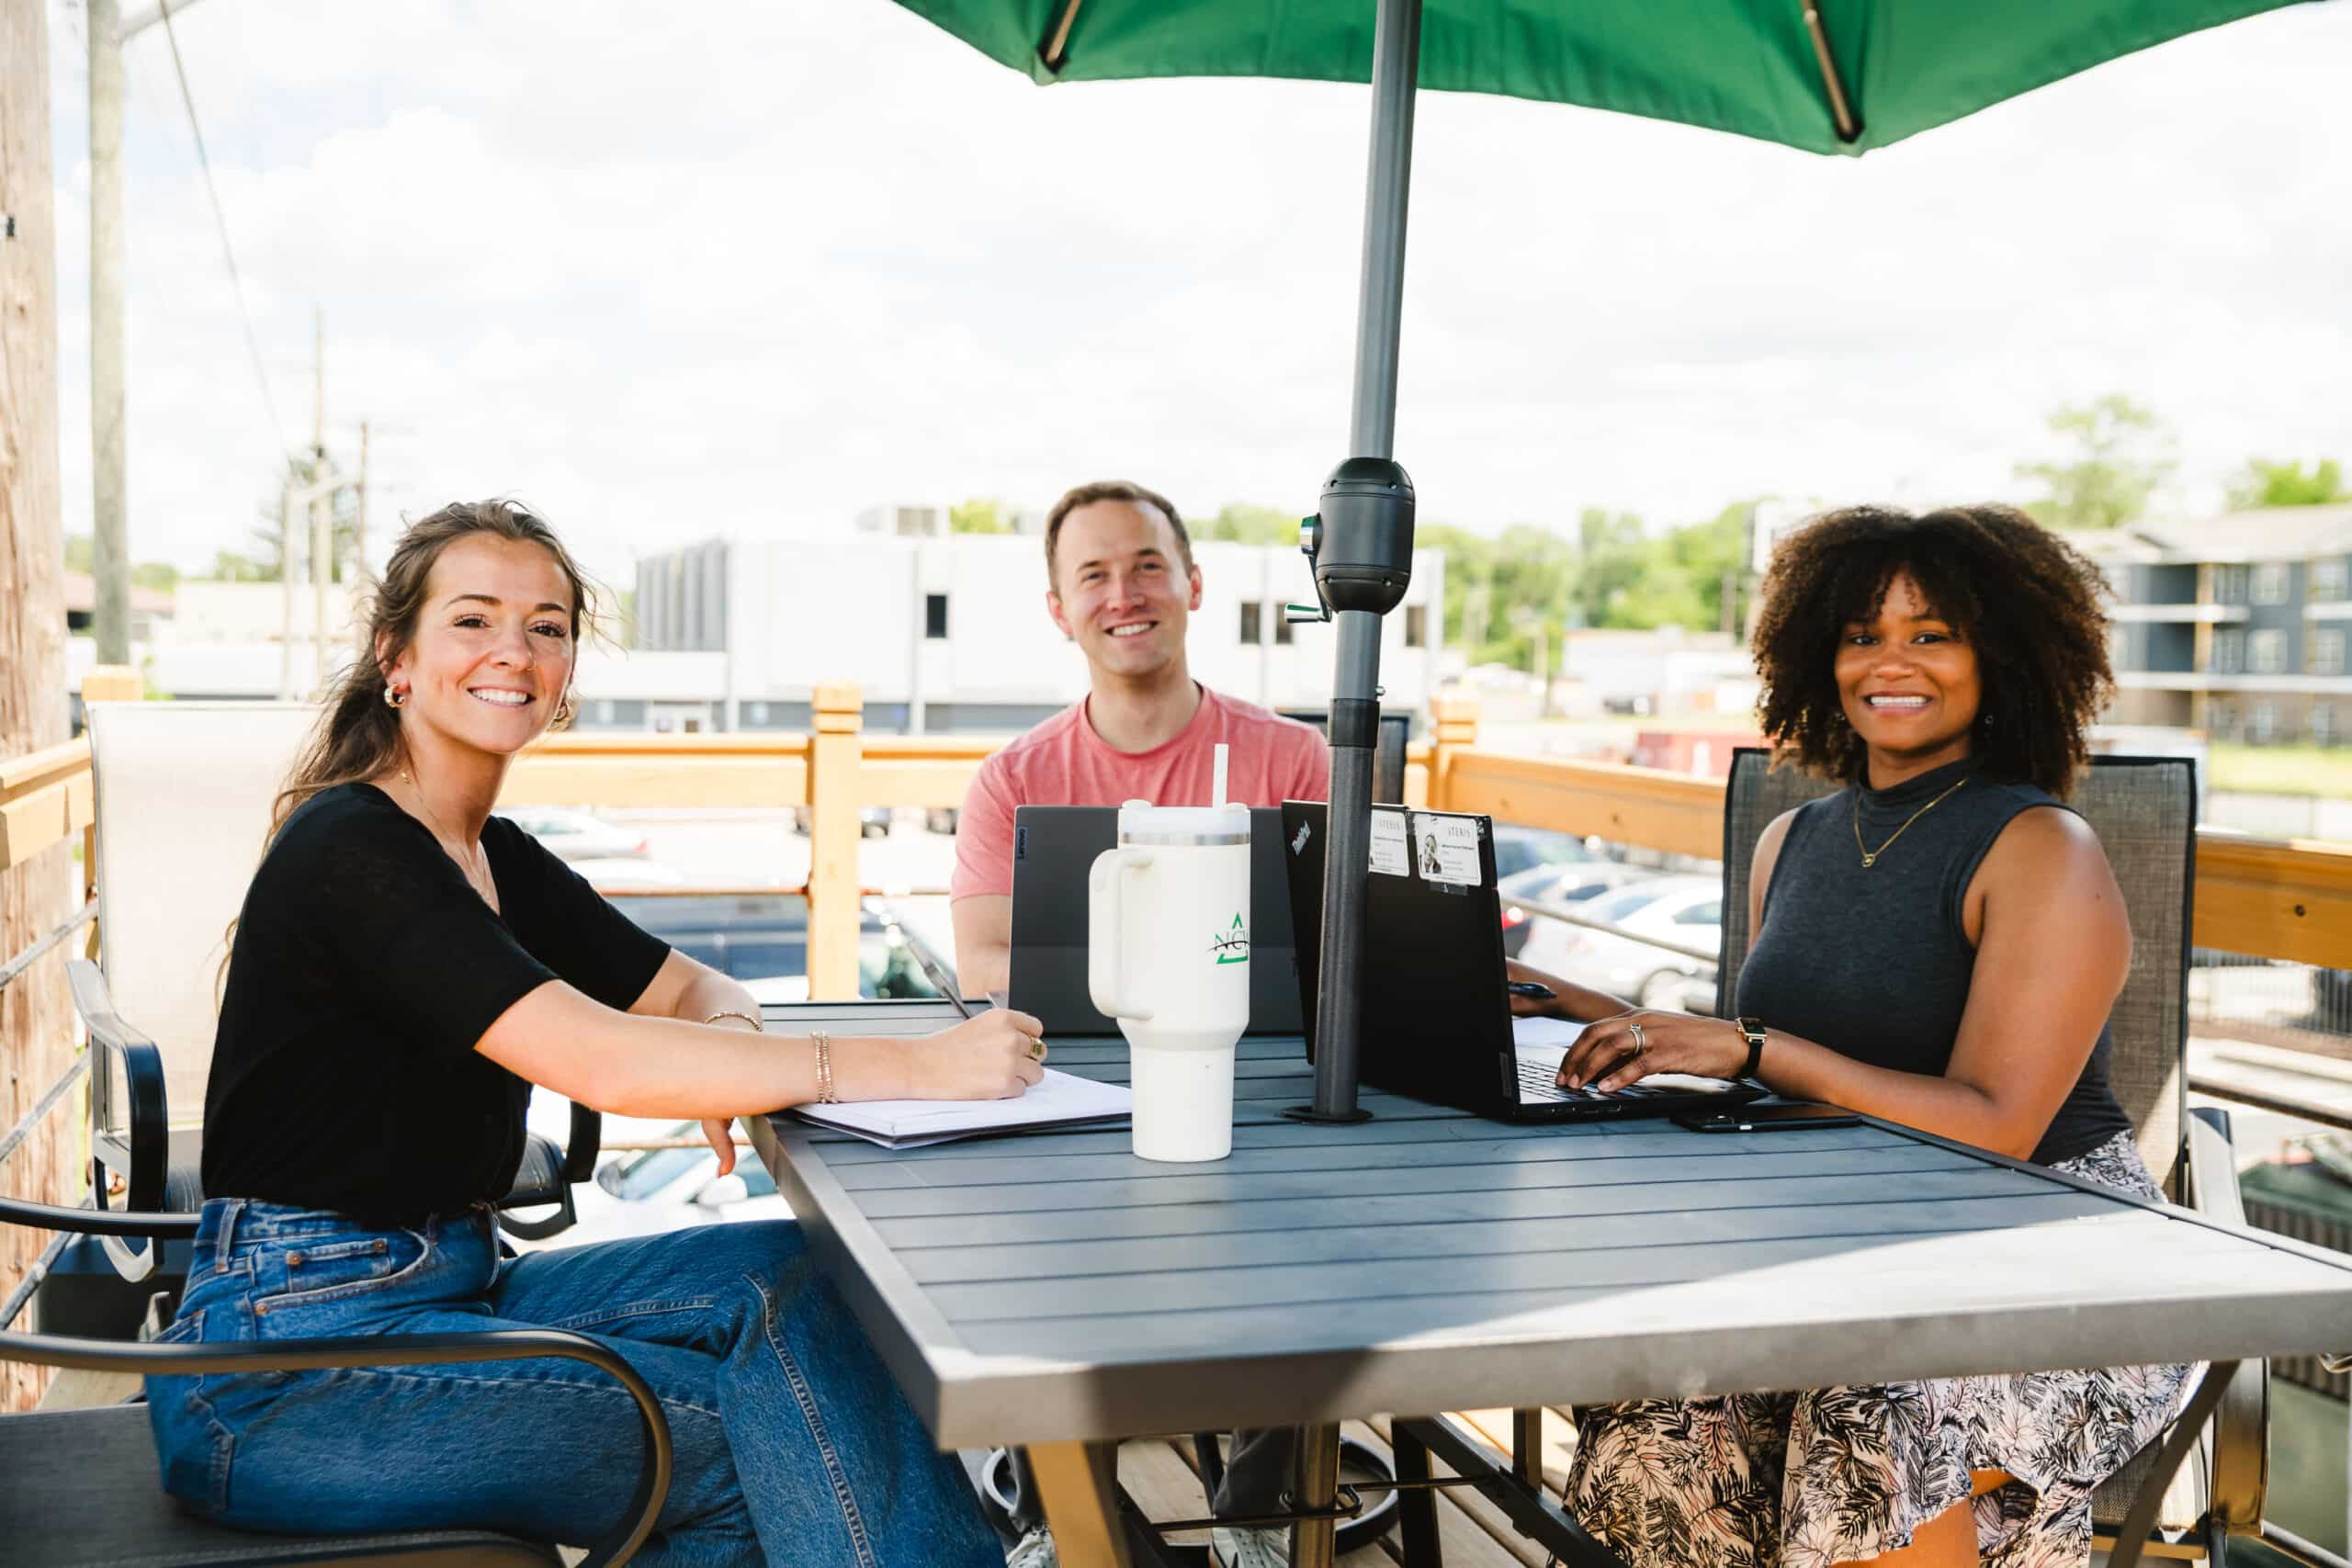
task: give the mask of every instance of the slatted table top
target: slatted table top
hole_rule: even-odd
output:
[[[1242,1042],[1233,1156],[1214,1165],[1159,1165],[1133,1158],[1125,1128],[974,1140],[897,1153],[778,1116],[753,1125],[754,1141],[859,1318],[943,1446],[1068,1440],[1485,1406],[1561,1404],[2071,1366],[2217,1359],[2352,1347],[2352,1259],[2271,1235],[2226,1227],[1892,1126],[1702,1135],[1657,1120],[1522,1127],[1368,1090],[1373,1121],[1351,1128],[1300,1125],[1277,1113],[1309,1098],[1311,1071],[1295,1037]],[[954,1020],[943,1003],[772,1006],[770,1027],[874,1034],[926,1032]],[[1052,1066],[1124,1082],[1124,1041],[1056,1043]]]

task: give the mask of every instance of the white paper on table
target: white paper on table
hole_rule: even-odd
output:
[[[910,1147],[995,1132],[1114,1120],[1132,1114],[1132,1092],[1124,1085],[1105,1084],[1046,1067],[1040,1082],[1018,1098],[979,1100],[894,1100],[795,1107],[795,1113],[805,1122],[861,1136],[888,1147]]]

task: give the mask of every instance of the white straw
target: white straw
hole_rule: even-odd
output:
[[[1214,750],[1213,785],[1211,807],[1220,809],[1226,805],[1227,786],[1227,761],[1228,749],[1227,743],[1216,743]]]

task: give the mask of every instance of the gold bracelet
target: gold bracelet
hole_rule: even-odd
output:
[[[820,1104],[840,1103],[833,1078],[830,1034],[820,1030],[811,1032],[810,1038],[815,1050]]]
[[[739,1019],[750,1024],[754,1032],[764,1032],[763,1021],[752,1014],[734,1010],[723,1010],[708,1016],[702,1021],[705,1025],[713,1025],[722,1019]]]

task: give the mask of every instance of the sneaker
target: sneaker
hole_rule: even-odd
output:
[[[1289,1568],[1290,1557],[1287,1529],[1276,1528],[1215,1528],[1212,1531],[1212,1555],[1219,1568]]]
[[[1008,1554],[1006,1560],[1007,1568],[1058,1568],[1057,1550],[1049,1529],[1041,1526],[1026,1532]]]

